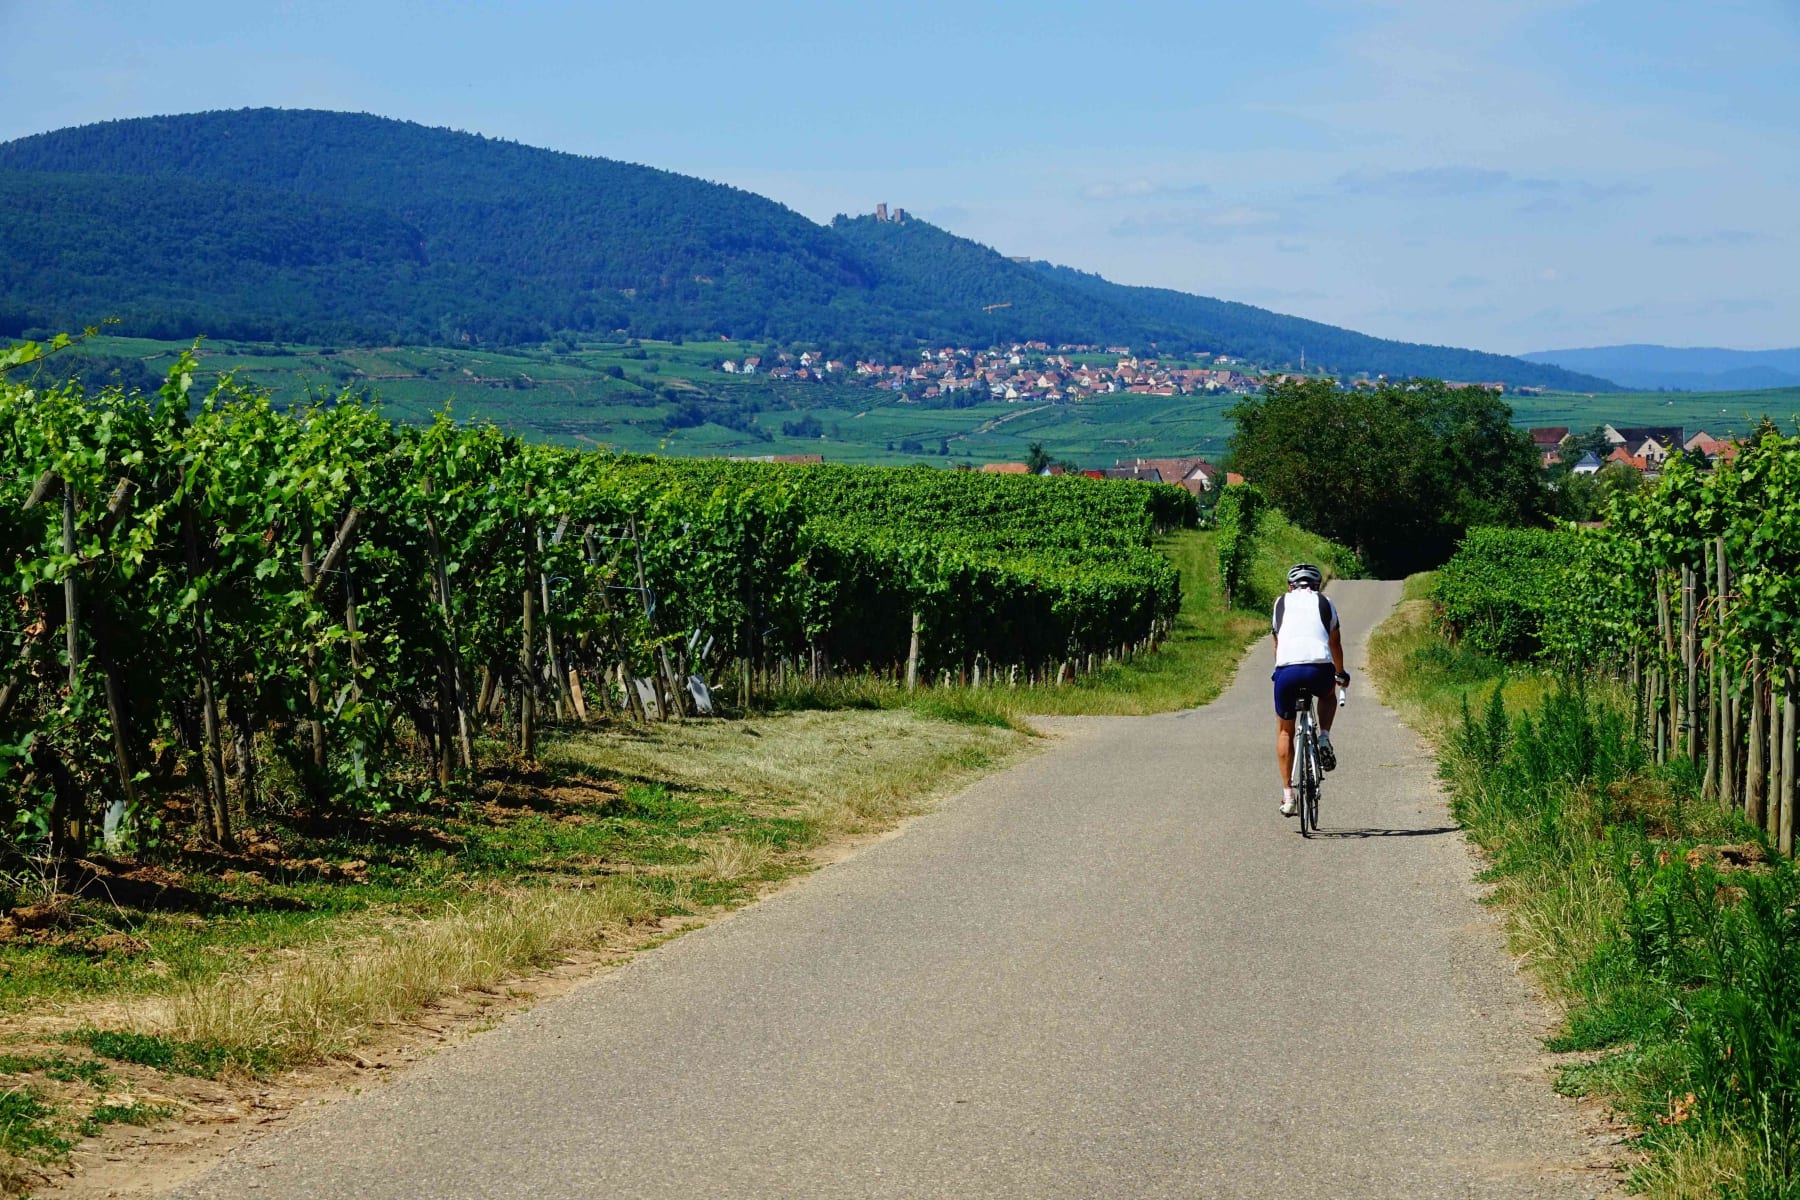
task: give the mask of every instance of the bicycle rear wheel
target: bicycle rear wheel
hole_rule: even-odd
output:
[[[1316,750],[1316,731],[1311,714],[1307,713],[1303,718],[1298,747],[1298,783],[1296,794],[1301,836],[1310,836],[1316,826],[1318,775],[1319,771]]]

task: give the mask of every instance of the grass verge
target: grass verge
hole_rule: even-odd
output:
[[[0,1154],[16,1190],[105,1125],[153,1120],[162,1112],[142,1092],[176,1090],[180,1077],[241,1081],[348,1054],[451,993],[492,994],[514,976],[580,952],[619,953],[736,906],[814,865],[825,843],[887,828],[955,787],[1023,752],[1031,738],[1004,724],[943,721],[905,710],[843,710],[629,729],[569,730],[547,739],[540,768],[490,774],[474,792],[387,814],[288,812],[280,822],[244,832],[244,850],[228,857],[191,850],[152,864],[88,860],[54,897],[0,946],[0,1079]]]
[[[1407,598],[1371,640],[1370,663],[1385,698],[1436,742],[1457,815],[1487,856],[1486,880],[1506,914],[1511,940],[1564,1011],[1563,1028],[1548,1045],[1571,1056],[1558,1082],[1563,1091],[1602,1099],[1637,1127],[1634,1186],[1656,1198],[1734,1197],[1755,1200],[1800,1197],[1800,875],[1733,814],[1700,799],[1688,764],[1658,767],[1649,762],[1621,695],[1603,681],[1570,680],[1496,662],[1447,643],[1433,626],[1428,581],[1409,581]]]

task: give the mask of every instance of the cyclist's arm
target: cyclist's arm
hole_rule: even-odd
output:
[[[1329,642],[1335,673],[1341,677],[1346,672],[1344,652],[1341,637],[1341,628],[1335,626],[1330,630]]]

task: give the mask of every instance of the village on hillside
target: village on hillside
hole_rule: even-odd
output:
[[[993,401],[1073,402],[1104,395],[1123,394],[1159,396],[1225,392],[1245,394],[1259,388],[1264,380],[1227,355],[1202,355],[1212,366],[1171,368],[1152,358],[1134,356],[1129,346],[1058,345],[1035,341],[979,350],[959,346],[920,350],[917,362],[895,363],[861,360],[848,364],[812,351],[776,354],[772,362],[757,354],[723,361],[718,368],[726,374],[759,374],[778,379],[852,383],[900,393],[902,403],[961,397],[969,405]],[[1076,362],[1070,355],[1113,355],[1113,363]]]

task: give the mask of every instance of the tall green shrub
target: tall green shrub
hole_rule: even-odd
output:
[[[1571,531],[1489,527],[1472,530],[1439,573],[1436,590],[1441,618],[1451,632],[1481,653],[1517,661],[1536,657],[1546,647],[1546,625],[1558,611],[1569,573],[1581,558],[1576,534]]]

